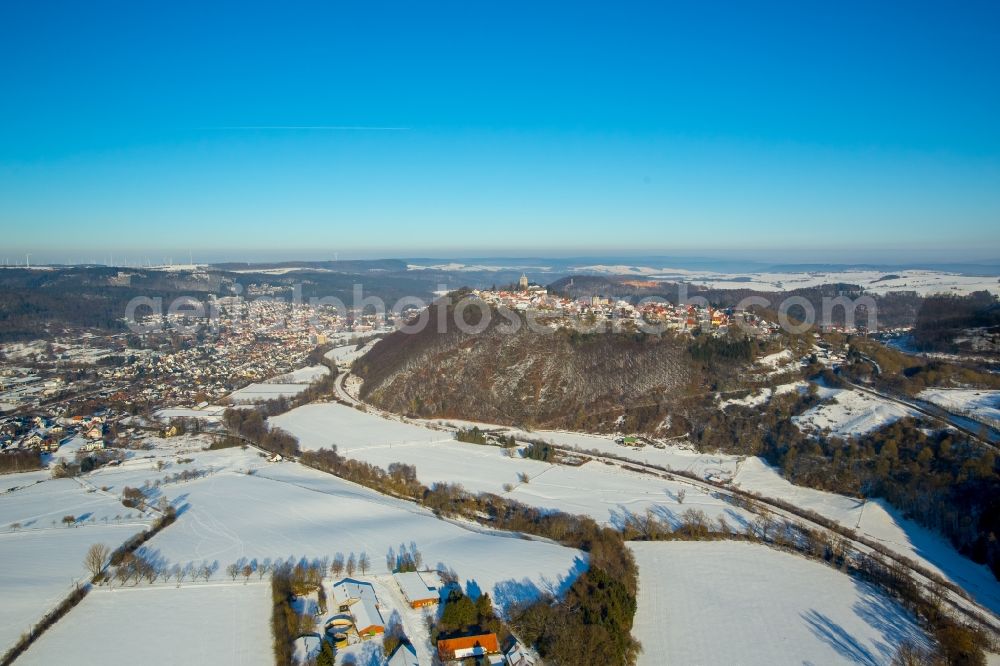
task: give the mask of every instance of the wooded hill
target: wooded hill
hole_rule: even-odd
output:
[[[395,332],[378,343],[354,368],[363,379],[362,398],[384,409],[424,417],[461,418],[508,425],[562,427],[599,430],[654,431],[669,415],[668,407],[679,395],[704,391],[706,379],[715,383],[746,368],[755,353],[756,343],[743,338],[690,338],[686,336],[614,332],[583,334],[567,330],[536,332],[523,325],[515,332],[506,331],[510,323],[495,313],[485,331],[477,334],[458,331],[449,308],[449,331],[438,333],[435,326],[441,304],[431,307],[430,324],[420,333]]]
[[[940,351],[956,353],[967,352],[983,355],[1000,355],[1000,299],[982,290],[963,297],[948,295],[933,296],[925,299],[918,314],[913,333],[914,342],[919,349],[926,351]]]

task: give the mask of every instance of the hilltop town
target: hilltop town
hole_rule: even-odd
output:
[[[653,299],[638,303],[599,295],[571,298],[552,293],[546,288],[529,282],[527,276],[522,275],[517,286],[507,289],[471,290],[472,294],[489,305],[500,306],[519,312],[530,312],[538,317],[538,321],[553,328],[567,326],[612,324],[620,328],[634,327],[643,324],[667,330],[689,333],[700,332],[725,335],[738,317],[742,332],[747,334],[766,338],[779,329],[778,323],[768,321],[754,313],[732,308],[715,308],[707,304],[672,304],[664,299]]]

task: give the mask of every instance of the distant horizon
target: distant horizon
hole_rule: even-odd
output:
[[[902,251],[886,251],[873,250],[858,252],[805,251],[767,252],[674,251],[670,253],[652,253],[640,250],[628,251],[618,250],[604,254],[547,253],[543,251],[478,254],[474,251],[454,253],[405,256],[398,253],[317,251],[225,252],[208,250],[185,252],[158,251],[155,255],[138,252],[91,257],[84,253],[30,253],[30,265],[55,267],[100,266],[138,269],[152,267],[235,264],[259,265],[291,263],[318,264],[333,262],[374,261],[400,261],[428,267],[452,264],[517,267],[540,269],[544,263],[555,264],[554,271],[591,265],[667,268],[733,273],[763,271],[775,267],[830,268],[834,270],[867,269],[922,269],[957,272],[963,267],[974,273],[976,269],[986,269],[986,274],[1000,273],[1000,257],[987,255],[976,257],[960,257],[947,252],[913,254]],[[12,268],[25,266],[25,254],[0,256],[0,267]]]

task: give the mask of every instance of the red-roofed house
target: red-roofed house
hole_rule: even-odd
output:
[[[438,641],[438,650],[439,656],[442,661],[500,653],[497,637],[495,633],[482,634],[441,640]]]

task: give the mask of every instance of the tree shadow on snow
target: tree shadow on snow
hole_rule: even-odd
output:
[[[584,558],[576,557],[569,571],[555,581],[543,578],[540,586],[527,578],[517,581],[512,579],[497,583],[493,589],[493,599],[495,606],[505,615],[507,609],[529,604],[544,596],[563,598],[573,584],[588,568],[588,562]]]
[[[380,642],[373,641],[364,644],[359,652],[353,652],[345,655],[342,662],[342,666],[381,666],[385,663]]]
[[[854,663],[861,664],[865,666],[879,666],[883,663],[883,659],[878,659],[854,637],[841,626],[825,615],[814,609],[800,614],[806,622],[813,634],[836,650],[840,655]]]
[[[465,595],[475,602],[481,595],[482,593],[481,587],[475,579],[470,579],[466,581],[465,591]]]
[[[542,590],[529,579],[525,578],[520,581],[511,579],[497,583],[494,587],[493,596],[495,607],[505,609],[530,604],[542,596]]]
[[[725,516],[732,521],[733,527],[742,531],[751,525],[751,522],[747,518],[731,508],[727,508],[724,512]]]
[[[851,607],[857,615],[881,634],[882,641],[877,641],[875,646],[886,661],[890,660],[899,646],[905,642],[927,646],[926,638],[916,625],[908,619],[908,615],[901,607],[890,599],[876,593],[864,583],[855,580],[855,586],[859,588],[859,593],[862,598]]]

